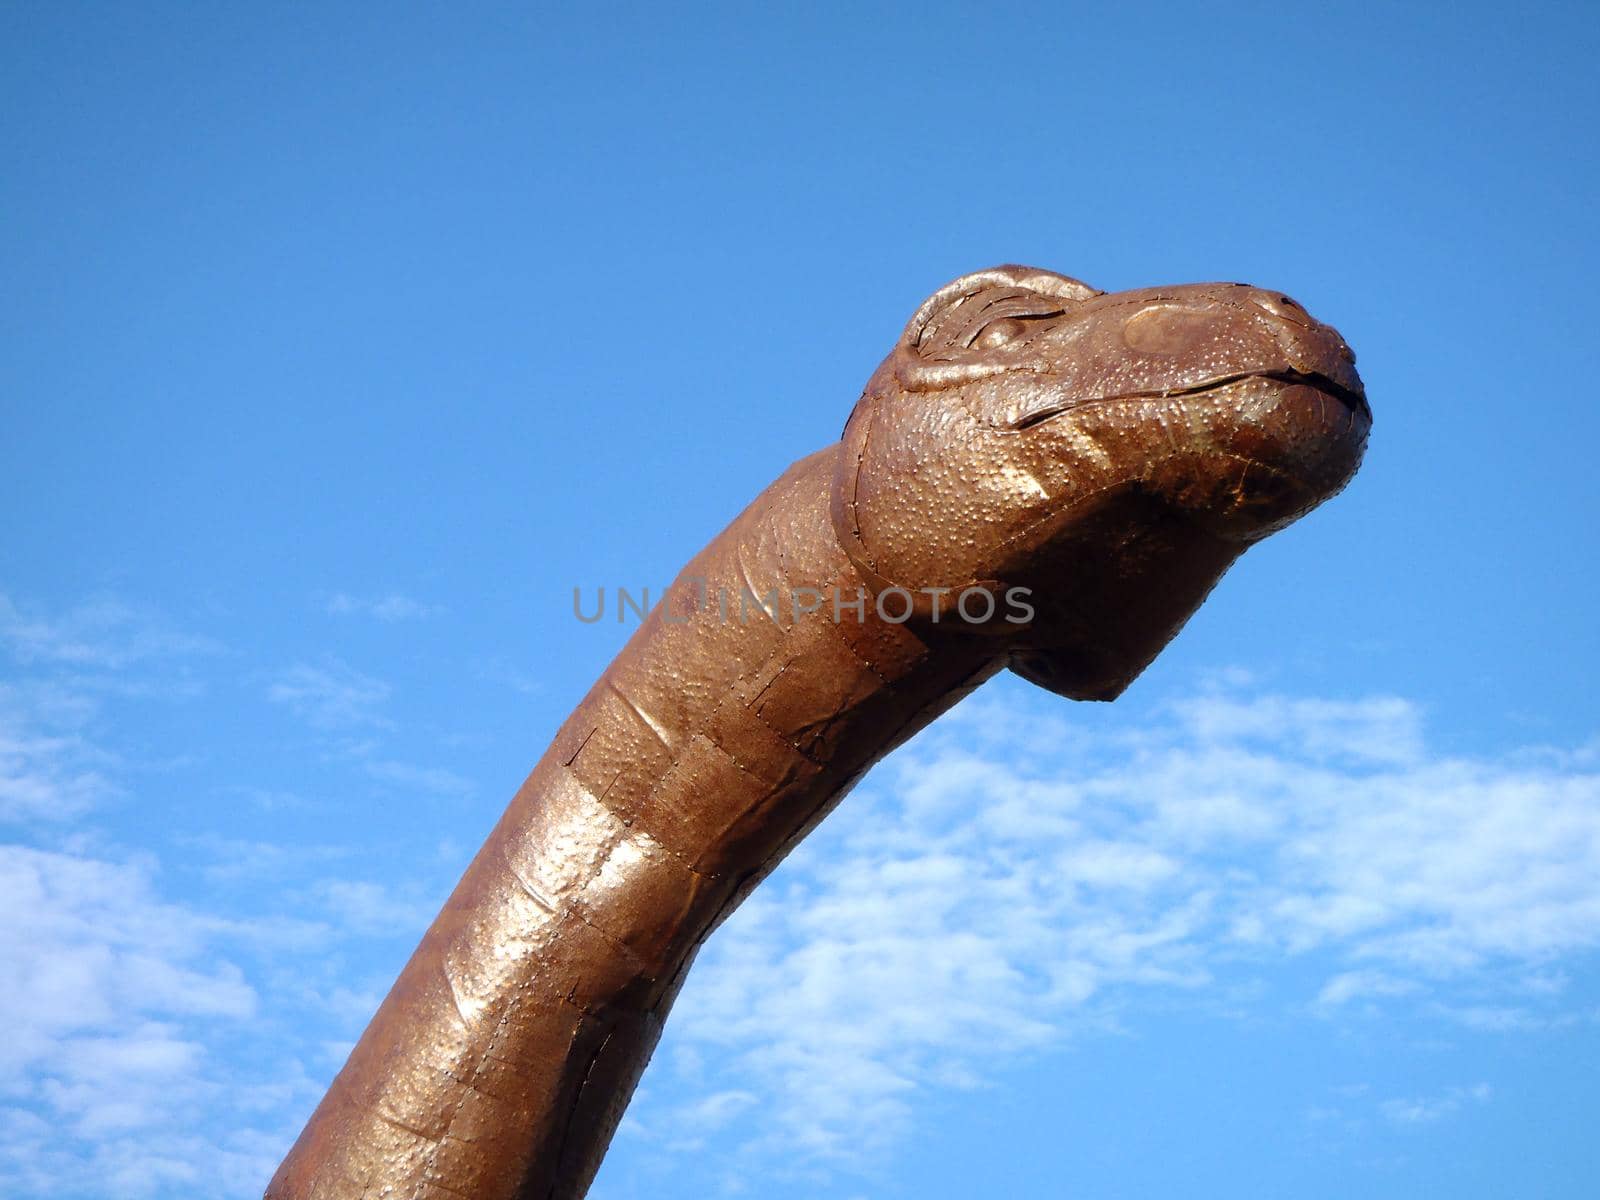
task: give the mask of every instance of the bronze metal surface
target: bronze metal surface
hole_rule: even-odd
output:
[[[1338,334],[1281,294],[1237,284],[1203,284],[1106,294],[1050,271],[1007,266],[962,277],[923,303],[855,406],[840,442],[794,463],[695,558],[564,724],[455,889],[267,1189],[271,1199],[576,1197],[584,1194],[701,942],[877,760],[1003,667],[1070,698],[1113,699],[1169,641],[1240,552],[1341,490],[1359,465],[1372,420],[1351,352]]]

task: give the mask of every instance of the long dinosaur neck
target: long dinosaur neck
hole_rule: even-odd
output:
[[[267,1190],[273,1200],[362,1197],[570,1198],[583,1195],[651,1051],[684,973],[703,939],[875,761],[992,674],[1000,664],[981,637],[931,644],[865,606],[849,607],[862,582],[837,544],[827,511],[835,448],[797,462],[697,557],[566,722],[469,867]],[[776,613],[752,601],[778,591]]]

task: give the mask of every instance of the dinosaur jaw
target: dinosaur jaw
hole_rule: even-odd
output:
[[[1223,538],[1249,544],[1285,527],[1344,489],[1362,462],[1372,421],[1365,397],[1325,378],[1288,372],[1245,376],[1179,398],[1196,436],[1195,454],[1175,457],[1164,491],[1201,526]]]
[[[1129,481],[1156,494],[1204,528],[1226,539],[1249,543],[1283,528],[1344,488],[1359,467],[1371,427],[1371,414],[1363,391],[1329,375],[1289,369],[1226,375],[1174,391],[1122,393],[1100,397],[1057,396],[1016,423],[1010,432],[1051,446],[1061,479],[1086,479],[1095,490]],[[1110,478],[1090,459],[1109,453],[1122,477]]]
[[[1371,423],[1363,396],[1324,381],[1278,372],[1230,378],[1165,397],[1117,397],[1115,403],[1089,403],[1059,424],[1065,445],[1073,428],[1121,447],[1119,460],[1143,465],[1075,507],[1003,575],[1030,588],[1038,618],[1010,652],[1011,670],[1047,690],[1078,700],[1111,700],[1123,692],[1186,623],[1228,568],[1249,545],[1287,526],[1344,488],[1360,464]]]

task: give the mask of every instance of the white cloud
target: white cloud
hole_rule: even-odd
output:
[[[193,1129],[202,1113],[230,1095],[202,1038],[209,1024],[220,1021],[237,1029],[256,1015],[260,999],[238,965],[219,955],[216,943],[231,932],[229,925],[158,898],[147,865],[0,845],[0,970],[7,986],[0,993],[0,1079],[0,1123],[5,1153],[0,1159],[0,1188],[31,1193],[72,1191],[88,1178],[104,1180],[104,1195],[136,1197],[186,1179],[213,1155],[228,1156],[229,1133],[219,1142],[190,1135],[191,1152],[175,1156],[162,1147],[180,1130]]]
[[[1431,753],[1419,709],[1403,699],[1246,698],[1215,690],[1165,706],[1145,730],[1090,741],[1056,715],[1050,702],[1003,693],[971,700],[890,760],[714,938],[688,982],[669,1028],[661,1072],[691,1090],[713,1076],[723,1089],[763,1096],[763,1104],[727,1117],[749,1152],[780,1145],[800,1163],[860,1162],[889,1146],[912,1118],[923,1089],[981,1081],[993,1063],[1126,1022],[1144,1001],[1180,993],[1219,1012],[1238,1007],[1241,982],[1297,957],[1324,967],[1323,982],[1285,1004],[1332,1018],[1390,1004],[1479,1028],[1531,1028],[1564,1002],[1557,962],[1600,947],[1600,778],[1569,757],[1514,754],[1499,762]],[[1431,1100],[1394,1100],[1388,1119],[1421,1121],[1480,1096],[1466,1091]],[[638,1126],[669,1145],[676,1120],[651,1109]]]
[[[715,937],[686,986],[647,1092],[625,1127],[661,1151],[687,1153],[713,1135],[755,1152],[775,1148],[797,1168],[862,1163],[890,1150],[933,1089],[980,1087],[999,1064],[1134,1022],[1147,1000],[1233,1012],[1270,1002],[1333,1023],[1394,1006],[1464,1029],[1510,1034],[1596,1018],[1575,1012],[1567,968],[1600,944],[1600,782],[1592,749],[1534,748],[1493,761],[1430,751],[1422,711],[1400,697],[1342,700],[1244,694],[1228,681],[1162,709],[1139,731],[1131,718],[1092,736],[1067,706],[1002,690],[971,701],[888,762]],[[115,1196],[255,1191],[392,977],[389,949],[412,942],[438,906],[425,889],[319,877],[338,851],[214,837],[192,877],[231,897],[264,890],[305,918],[227,919],[163,899],[150,861],[19,847],[0,848],[0,978],[17,981],[0,998],[0,1192],[45,1193],[73,1179]],[[118,763],[81,737],[98,705],[76,685],[0,685],[0,815],[30,821],[80,814],[117,788]],[[323,733],[322,744],[355,773],[393,787],[462,795],[471,781],[386,754],[388,684],[334,660],[300,664],[267,681],[267,697]],[[0,632],[14,654],[63,673],[120,669],[184,645],[134,633],[140,621],[114,606],[44,623],[3,607]],[[1489,1099],[1488,1084],[1364,1103],[1397,1129],[1439,1120]],[[1291,958],[1312,965],[1317,976],[1291,998],[1244,986]],[[242,1067],[238,1047],[257,1038],[267,1068]],[[362,961],[341,938],[392,944]]]
[[[329,596],[323,604],[324,611],[331,615],[359,615],[369,617],[385,623],[426,618],[440,614],[443,610],[441,606],[425,603],[399,593],[391,593],[375,597],[359,597],[341,592]]]
[[[257,998],[237,966],[216,957],[210,946],[223,924],[161,901],[153,894],[148,868],[141,865],[8,845],[0,846],[0,910],[8,915],[0,931],[0,977],[11,981],[0,993],[0,1025],[8,1034],[0,1043],[0,1062],[8,1072],[24,1070],[55,1049],[60,1037],[121,1026],[132,1021],[190,1014],[242,1018],[254,1014]]]
[[[1177,702],[1171,707],[1195,742],[1205,745],[1249,744],[1272,747],[1317,761],[1340,761],[1352,764],[1403,764],[1417,761],[1423,753],[1422,714],[1411,701],[1388,695],[1348,701],[1266,695],[1242,698],[1216,691]]]
[[[101,770],[106,758],[77,736],[44,733],[16,701],[15,690],[0,684],[0,821],[14,822],[44,820],[59,821],[80,815],[116,789]]]
[[[219,915],[162,898],[154,864],[0,844],[0,980],[0,1030],[0,1194],[127,1197],[257,1195],[349,1044],[376,1007],[393,967],[368,986],[369,968],[354,969],[349,955],[328,956],[334,937],[413,939],[437,906],[437,897],[403,897],[379,885],[330,880],[297,895],[280,888],[277,902],[309,902],[324,921],[244,920]],[[336,981],[359,975],[362,991]]]
[[[544,681],[533,672],[502,658],[493,658],[479,661],[475,664],[475,673],[481,679],[506,686],[523,695],[539,694],[545,687]]]
[[[181,782],[192,761],[158,758],[132,704],[193,696],[201,686],[193,677],[163,684],[154,669],[159,658],[210,649],[209,642],[166,634],[158,623],[117,605],[86,606],[55,620],[23,615],[0,596],[0,650],[29,670],[0,688],[0,815],[48,844],[0,844],[0,1070],[0,1194],[122,1197],[256,1195],[392,978],[396,964],[439,905],[434,872],[412,872],[401,887],[318,877],[348,849],[225,836],[221,831],[176,836],[189,853],[175,881],[162,882],[154,857],[109,850],[128,834],[80,820],[104,800],[157,777],[166,787]],[[470,784],[455,774],[382,757],[375,739],[386,729],[387,685],[334,660],[296,666],[265,682],[266,697],[322,732],[318,743],[354,773],[394,786],[460,795]],[[250,786],[252,762],[229,792],[271,809],[306,806],[294,796]],[[204,898],[182,903],[172,888],[205,886]],[[135,835],[154,847],[162,834],[135,827]],[[136,743],[127,756],[104,748]]]
[[[119,790],[109,779],[110,768],[128,765],[90,740],[108,700],[183,700],[199,694],[204,685],[173,661],[219,649],[211,639],[173,632],[153,617],[112,599],[86,604],[54,617],[25,612],[0,592],[0,651],[21,669],[0,686],[0,821],[14,823],[60,823],[83,814]],[[171,758],[162,764],[147,762],[143,766],[172,766]]]
[[[1354,970],[1339,973],[1328,980],[1316,997],[1316,1005],[1331,1009],[1359,999],[1405,996],[1418,990],[1419,985],[1413,981],[1394,978],[1380,971],[1368,970]]]
[[[353,851],[347,847],[313,844],[293,844],[231,838],[208,834],[186,839],[186,843],[213,860],[201,868],[204,877],[211,883],[259,883],[301,874],[311,865],[349,856]]]
[[[390,723],[375,710],[390,697],[389,685],[335,660],[330,660],[323,665],[296,664],[283,672],[267,687],[267,698],[274,703],[282,704],[316,728],[327,730],[364,726],[385,727]]]
[[[1380,1103],[1379,1112],[1394,1125],[1408,1126],[1433,1123],[1453,1115],[1469,1104],[1483,1104],[1488,1102],[1493,1094],[1489,1084],[1481,1082],[1471,1086],[1452,1088],[1434,1096],[1390,1099]]]
[[[0,592],[0,642],[21,662],[116,670],[142,660],[214,652],[220,648],[213,639],[171,630],[148,614],[112,597],[80,605],[61,616],[52,618],[22,611],[9,597]]]
[[[463,795],[473,790],[472,780],[443,768],[427,767],[391,759],[374,759],[362,762],[365,772],[378,781],[416,790],[454,796]]]
[[[402,933],[419,937],[432,918],[439,905],[435,898],[399,894],[389,886],[375,882],[332,879],[323,881],[313,889],[320,907],[326,911],[339,929],[367,935],[381,935]]]

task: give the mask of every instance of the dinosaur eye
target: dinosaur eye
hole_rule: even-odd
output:
[[[1025,323],[1016,319],[1004,318],[992,322],[985,326],[972,343],[974,348],[983,349],[991,349],[1004,345],[1021,335],[1026,328]]]

